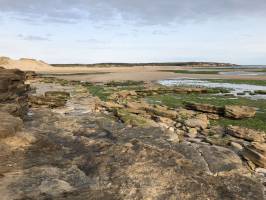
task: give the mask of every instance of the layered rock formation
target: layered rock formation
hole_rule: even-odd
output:
[[[2,130],[0,145],[0,191],[1,199],[8,200],[36,199],[40,200],[55,199],[67,199],[71,200],[86,199],[123,199],[127,200],[158,199],[202,199],[221,200],[228,199],[247,200],[251,199],[258,200],[264,199],[263,186],[264,181],[259,179],[256,174],[247,167],[247,160],[259,166],[264,166],[265,146],[257,135],[253,137],[247,133],[233,133],[218,127],[211,127],[209,121],[209,115],[201,112],[183,109],[170,109],[164,106],[153,106],[141,101],[132,100],[129,93],[123,92],[121,96],[116,95],[113,102],[99,102],[98,98],[93,97],[81,84],[63,86],[53,83],[33,82],[32,87],[36,89],[36,98],[43,97],[41,105],[35,104],[24,121],[24,126],[21,130],[21,122],[18,118],[0,113],[0,121],[12,121],[14,126],[7,123]],[[64,100],[64,104],[59,107],[43,106],[48,99]],[[260,160],[254,160],[259,152]],[[256,151],[256,156],[252,153],[246,151]],[[255,144],[250,141],[261,141]],[[8,135],[3,130],[9,130]]]
[[[25,73],[19,70],[14,69],[10,70],[2,68],[0,68],[0,111],[9,113],[9,114],[22,117],[27,111],[28,107],[27,92],[29,90],[29,86],[24,83],[25,79]]]

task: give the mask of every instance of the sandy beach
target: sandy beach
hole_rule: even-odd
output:
[[[55,67],[48,64],[42,61],[31,59],[23,59],[15,60],[8,58],[2,57],[0,60],[0,65],[8,69],[12,69],[17,68],[24,71],[34,71],[39,74],[58,77],[68,80],[78,80],[94,82],[124,81],[124,80],[147,81],[154,81],[167,79],[182,78],[210,79],[231,79],[254,80],[266,80],[266,76],[264,75],[257,76],[247,75],[230,75],[208,74],[189,74],[168,72],[174,70],[194,70],[197,68],[190,66],[144,66],[122,67],[79,67],[81,66],[73,67]],[[213,68],[209,67],[208,70],[217,70],[217,68]],[[221,71],[227,71],[231,69],[221,69]],[[244,71],[247,69],[238,69]]]
[[[244,76],[228,75],[198,74],[179,74],[171,72],[149,71],[137,71],[133,70],[128,72],[120,72],[120,70],[117,70],[117,72],[113,72],[105,74],[94,74],[90,75],[86,74],[82,75],[81,74],[77,75],[65,75],[55,76],[68,80],[80,80],[94,82],[99,82],[120,81],[128,80],[141,81],[154,81],[166,79],[183,78],[207,79],[229,79],[250,80],[266,80],[266,76]]]

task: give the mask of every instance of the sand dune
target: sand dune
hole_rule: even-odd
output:
[[[6,57],[0,57],[0,66],[4,67],[8,69],[12,69],[15,68],[20,69],[26,71],[34,71],[51,70],[52,68],[52,66],[42,61],[37,60],[33,59],[23,58],[16,60]]]

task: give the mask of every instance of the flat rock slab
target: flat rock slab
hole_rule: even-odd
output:
[[[265,133],[261,131],[257,131],[252,129],[244,128],[237,126],[231,126],[231,125],[226,128],[226,133],[234,137],[243,139],[248,141],[255,142],[264,142],[265,140]]]
[[[243,173],[241,161],[232,151],[219,147],[203,144],[194,144],[187,142],[178,143],[170,140],[169,135],[157,127],[140,127],[130,128],[104,115],[96,115],[92,112],[75,114],[71,112],[67,114],[60,114],[51,109],[38,107],[31,110],[31,115],[25,123],[23,131],[32,133],[36,140],[25,147],[10,151],[8,145],[3,145],[0,139],[0,150],[5,150],[0,152],[0,190],[1,200],[22,199],[36,199],[40,200],[55,199],[79,200],[88,199],[122,199],[129,200],[156,199],[180,199],[188,200],[195,199],[204,200],[208,199],[215,200],[233,199],[240,200],[263,200],[263,187],[259,180]],[[72,106],[78,99],[72,95],[69,101]],[[88,101],[92,97],[88,96]]]
[[[251,118],[255,116],[256,112],[256,108],[244,106],[238,106],[228,105],[227,107],[226,105],[224,109],[225,117],[236,119]]]
[[[266,144],[264,143],[255,143],[255,142],[247,146],[245,146],[244,151],[242,153],[245,159],[249,160],[258,166],[261,167],[265,168],[266,166]]]
[[[243,167],[242,161],[239,156],[229,149],[217,146],[204,145],[200,145],[199,144],[198,149],[206,162],[207,162],[209,168],[212,173],[227,172],[234,170],[242,171],[246,171],[247,172],[246,168]]]

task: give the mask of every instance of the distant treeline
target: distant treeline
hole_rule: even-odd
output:
[[[205,62],[166,62],[162,63],[105,63],[87,64],[52,64],[52,66],[57,67],[125,67],[144,66],[185,66],[210,67],[215,67],[232,66],[236,66],[235,64],[227,63],[206,62]]]

